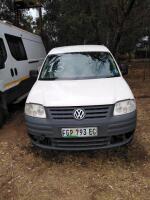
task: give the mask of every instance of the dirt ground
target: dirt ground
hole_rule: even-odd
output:
[[[147,63],[145,69],[143,63],[131,63],[130,70],[127,79],[136,97],[138,113],[138,121],[134,141],[129,147],[112,150],[85,152],[60,152],[52,151],[47,152],[34,148],[31,144],[26,132],[23,113],[23,103],[16,106],[11,106],[10,111],[11,115],[8,121],[0,132],[0,200],[131,200],[150,200],[150,80],[148,66],[150,70],[150,64]]]

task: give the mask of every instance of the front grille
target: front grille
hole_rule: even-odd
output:
[[[87,106],[81,107],[83,106],[75,107],[53,107],[47,108],[48,113],[51,119],[58,120],[73,120],[74,118],[73,114],[75,110],[75,109],[80,108],[84,110],[86,114],[85,119],[96,119],[105,118],[109,116],[110,116],[110,114],[112,106],[111,105],[108,105],[104,106]]]

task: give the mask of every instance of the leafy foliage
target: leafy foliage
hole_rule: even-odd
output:
[[[135,49],[136,44],[140,38],[146,35],[150,36],[150,0],[143,0],[145,1],[137,0],[92,0],[94,1],[88,0],[32,0],[36,4],[42,4],[45,10],[42,23],[43,29],[42,35],[47,49],[48,50],[56,46],[68,45],[87,44],[103,44],[109,47],[115,54],[120,53],[131,52]],[[0,19],[5,19],[15,23],[15,17],[12,11],[12,7],[11,0],[1,0],[0,9]],[[36,31],[36,33],[40,33],[40,29],[38,28],[40,24],[40,20],[38,18],[36,24],[33,23],[33,18],[25,13],[27,12],[22,12],[21,18],[21,22],[24,28],[30,31]],[[31,2],[29,0],[25,2]]]
[[[14,5],[12,4],[12,0],[1,0],[0,9],[0,20],[6,20],[10,22],[11,22],[16,25],[15,13],[14,9]],[[24,29],[32,32],[33,30],[32,28],[33,20],[32,16],[29,16],[26,11],[24,11],[20,13],[20,27]]]
[[[15,20],[15,16],[13,11],[12,13],[12,6],[13,8],[12,3],[12,1],[10,0],[1,0],[0,5],[0,19],[3,20],[7,20],[11,22],[12,22]]]
[[[55,46],[75,44],[104,44],[108,46],[114,53],[131,51],[133,50],[138,39],[142,36],[146,34],[145,29],[150,29],[149,25],[150,23],[150,1],[148,0],[143,1],[139,0],[104,0],[106,1],[98,0],[93,1],[89,0],[48,0],[44,2],[44,6],[46,13],[43,22],[44,30],[50,42],[51,47]]]

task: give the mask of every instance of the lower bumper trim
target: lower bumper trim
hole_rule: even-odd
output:
[[[32,142],[34,145],[44,149],[59,150],[63,150],[78,151],[83,150],[81,151],[88,150],[104,149],[111,148],[121,146],[127,144],[133,139],[133,135],[134,131],[124,134],[111,136],[102,137],[86,138],[79,138],[75,139],[71,138],[72,139],[57,138],[39,137],[31,135],[30,135]]]

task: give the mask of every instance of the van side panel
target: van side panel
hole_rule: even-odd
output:
[[[5,67],[4,69],[0,69],[0,90],[4,95],[7,102],[7,103],[11,103],[13,101],[17,98],[26,93],[28,93],[32,86],[35,81],[35,78],[34,80],[29,77],[30,71],[34,69],[38,69],[41,66],[46,54],[44,46],[40,36],[36,35],[9,24],[0,21],[0,38],[4,39],[5,46],[7,53],[7,59],[5,63]],[[8,42],[6,39],[5,34],[7,34],[21,38],[22,41],[27,55],[27,59],[18,61],[13,57],[12,53],[9,48]]]
[[[28,64],[29,71],[31,70],[40,69],[41,66],[46,55],[46,52],[42,42],[42,40],[37,41],[33,40],[31,40],[23,38],[24,45],[26,50],[28,59],[28,62],[29,66]]]

